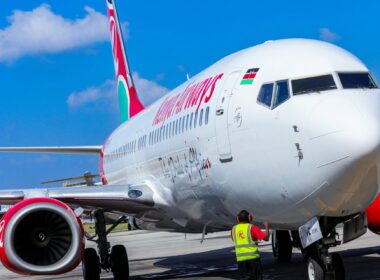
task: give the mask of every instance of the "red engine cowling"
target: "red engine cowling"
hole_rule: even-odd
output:
[[[368,228],[373,232],[380,235],[380,194],[373,203],[368,207],[366,211],[368,224]]]
[[[4,216],[0,223],[0,258],[5,267],[14,272],[22,274],[39,275],[53,275],[60,274],[73,270],[81,261],[83,256],[85,241],[83,226],[80,220],[71,209],[65,204],[59,201],[48,198],[31,198],[18,203],[11,208]]]

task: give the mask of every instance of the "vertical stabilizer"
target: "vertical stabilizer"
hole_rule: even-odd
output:
[[[112,50],[114,62],[116,77],[118,98],[121,117],[121,121],[124,122],[131,118],[144,109],[143,105],[138,98],[132,77],[132,74],[128,62],[123,41],[121,26],[118,20],[115,2],[114,0],[107,0],[107,8],[110,27]]]

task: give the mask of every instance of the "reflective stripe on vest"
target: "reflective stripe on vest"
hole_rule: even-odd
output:
[[[256,241],[252,240],[251,231],[252,225],[247,223],[239,224],[233,227],[233,233],[235,249],[236,257],[238,262],[252,259],[256,259],[260,257],[258,250],[258,245]]]

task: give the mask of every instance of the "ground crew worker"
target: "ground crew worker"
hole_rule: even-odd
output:
[[[237,216],[237,220],[238,224],[233,227],[231,234],[235,247],[235,251],[237,260],[240,279],[249,279],[262,280],[262,269],[260,255],[258,249],[258,241],[264,240],[268,241],[270,236],[269,227],[269,223],[264,223],[266,231],[265,233],[261,231],[261,229],[251,224],[252,219],[252,215],[248,212],[246,210],[242,210]]]

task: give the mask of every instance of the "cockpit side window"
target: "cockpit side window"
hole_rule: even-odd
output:
[[[330,90],[337,89],[333,76],[331,74],[329,75],[324,75],[320,76],[301,79],[296,80],[292,80],[292,83],[293,95],[297,95],[315,92],[325,91]]]
[[[261,88],[258,97],[258,102],[265,105],[266,106],[271,107],[272,98],[273,94],[274,84],[272,83],[268,84],[264,84]]]
[[[273,107],[274,108],[278,106],[290,98],[289,92],[288,81],[286,80],[287,81],[282,81],[276,82],[276,87],[274,96]]]
[[[364,88],[371,89],[377,88],[377,86],[373,79],[369,73],[338,73],[338,75],[341,81],[343,88],[346,89]]]

